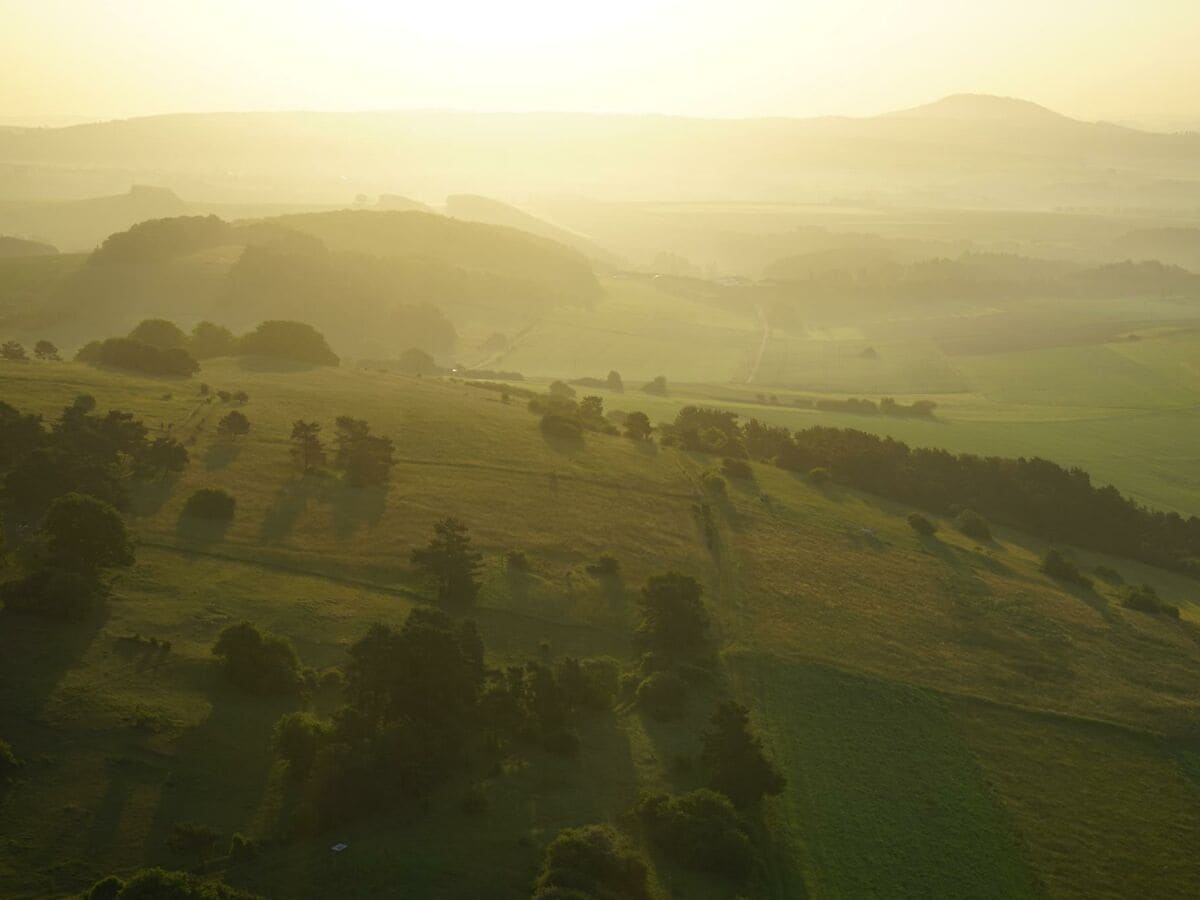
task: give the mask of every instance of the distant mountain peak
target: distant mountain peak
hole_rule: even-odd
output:
[[[984,94],[960,93],[950,95],[934,102],[888,114],[895,117],[971,120],[1012,121],[1062,121],[1068,118],[1036,103],[1018,98]]]

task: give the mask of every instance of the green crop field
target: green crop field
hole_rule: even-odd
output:
[[[0,792],[0,894],[16,897],[59,897],[108,872],[182,863],[164,844],[174,822],[192,820],[262,838],[284,831],[294,799],[268,745],[274,720],[303,701],[251,699],[222,684],[209,651],[221,627],[245,619],[291,638],[307,666],[344,665],[346,649],[374,620],[398,624],[426,592],[406,560],[441,515],[461,517],[487,560],[476,617],[493,666],[550,653],[630,658],[635,591],[647,576],[672,568],[701,579],[722,647],[721,676],[747,704],[789,782],[783,797],[767,801],[755,897],[1104,897],[1118,881],[1153,897],[1187,897],[1200,875],[1192,848],[1200,837],[1200,788],[1194,754],[1165,738],[1196,719],[1200,590],[1192,579],[1075,550],[1080,565],[1109,564],[1182,608],[1179,623],[1122,609],[1107,584],[1088,595],[1066,590],[1036,570],[1044,544],[1003,528],[985,548],[943,524],[937,538],[920,540],[903,520],[909,509],[835,486],[821,489],[766,465],[714,505],[719,553],[707,549],[692,512],[708,457],[591,433],[580,446],[547,440],[521,401],[454,381],[344,368],[311,370],[215,359],[192,381],[131,377],[68,363],[5,364],[0,371],[0,400],[51,417],[78,393],[94,394],[100,409],[125,408],[187,444],[192,462],[181,476],[141,487],[133,500],[138,560],[100,613],[63,627],[0,614],[0,695],[5,737],[27,762],[17,782]],[[216,862],[226,881],[281,897],[377,896],[399,886],[411,897],[527,897],[544,845],[562,827],[599,821],[622,823],[639,790],[695,787],[696,776],[672,761],[694,756],[714,697],[697,690],[684,719],[666,725],[626,707],[585,720],[581,756],[569,761],[534,750],[509,759],[483,783],[489,808],[476,817],[457,810],[468,783],[451,780],[429,808],[379,816],[328,834],[268,846],[254,863]],[[1162,433],[1196,433],[1180,410],[1142,411],[1146,431],[1115,418],[1020,422],[952,416],[942,421],[893,423],[907,440],[956,447],[992,440],[1002,453],[1027,440],[1047,457],[1125,429],[1126,474],[1114,444],[1095,447],[1120,487],[1154,486],[1133,462]],[[290,422],[314,412],[359,416],[396,442],[398,462],[386,490],[300,482],[288,463]],[[691,386],[666,399],[630,392],[608,403],[666,418],[682,403],[709,397],[751,416],[862,427],[860,419],[757,403],[751,388]],[[224,488],[237,498],[237,514],[227,530],[198,532],[179,516],[185,498],[199,486]],[[734,886],[697,878],[645,847],[658,897],[734,897]],[[222,405],[201,403],[196,382],[249,393],[250,433],[231,442],[214,435]],[[623,586],[604,590],[583,567],[604,552],[621,559]],[[518,586],[506,576],[498,557],[511,548],[528,553],[535,572]],[[170,640],[170,654],[148,654],[132,635]],[[336,707],[337,696],[320,690],[307,703],[322,715]],[[1181,352],[1148,356],[1145,365],[1187,365]],[[1178,465],[1154,476],[1188,478],[1181,444]],[[341,857],[327,850],[336,839],[351,845]]]

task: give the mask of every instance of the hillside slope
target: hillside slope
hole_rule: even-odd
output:
[[[593,434],[577,446],[546,439],[522,405],[459,382],[347,369],[284,373],[223,360],[206,364],[203,377],[216,388],[248,391],[251,433],[233,444],[214,435],[221,407],[204,404],[188,384],[123,377],[63,362],[4,368],[5,400],[50,415],[85,390],[104,408],[130,409],[187,443],[193,460],[181,478],[148,487],[134,499],[139,561],[101,617],[57,631],[5,614],[0,631],[0,707],[15,711],[9,739],[34,762],[21,783],[0,797],[11,837],[0,849],[0,874],[19,896],[50,896],[85,884],[100,871],[170,861],[161,837],[174,821],[191,819],[246,833],[272,834],[286,814],[285,784],[266,747],[281,705],[232,696],[213,682],[208,649],[222,625],[247,618],[293,638],[307,665],[336,665],[372,619],[397,623],[425,590],[405,562],[439,517],[453,514],[468,524],[488,563],[477,616],[493,664],[549,652],[629,656],[634,593],[647,576],[672,568],[701,578],[722,646],[722,671],[751,709],[789,780],[785,796],[767,803],[767,861],[754,897],[1010,897],[1185,896],[1200,877],[1200,782],[1197,749],[1200,602],[1194,581],[1123,561],[1070,553],[1086,569],[1103,562],[1182,607],[1181,622],[1125,610],[1105,582],[1092,593],[1068,590],[1036,569],[1045,545],[1011,531],[981,545],[943,524],[936,538],[920,539],[904,521],[909,509],[835,486],[820,489],[779,469],[755,465],[753,483],[733,481],[724,500],[704,496],[698,480],[714,458]],[[712,703],[701,691],[684,721],[666,726],[629,709],[589,725],[579,761],[516,766],[489,782],[490,810],[479,819],[464,818],[448,799],[423,816],[401,811],[338,833],[357,853],[351,868],[328,862],[325,837],[269,848],[252,866],[228,864],[227,880],[287,897],[372,896],[400,877],[422,897],[527,897],[541,847],[560,826],[619,819],[640,788],[682,788],[695,782],[671,760],[697,753],[696,736]],[[288,464],[290,422],[319,410],[361,417],[396,442],[398,462],[389,488],[371,490],[299,481]],[[180,522],[182,503],[199,486],[225,488],[238,498],[237,518],[224,532],[197,533]],[[721,884],[699,888],[668,863],[653,861],[660,896],[727,897]],[[172,640],[172,655],[160,663],[125,654],[120,638],[135,632]],[[604,552],[621,561],[621,590],[605,591],[582,568]],[[505,575],[498,556],[512,548],[529,554],[535,575],[522,585]],[[694,508],[711,504],[717,540],[707,546]]]

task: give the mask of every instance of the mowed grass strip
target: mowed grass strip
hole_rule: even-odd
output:
[[[1024,712],[986,704],[953,701],[950,705],[955,723],[985,773],[989,785],[1018,832],[1048,897],[1070,900],[1088,898],[1194,898],[1200,885],[1200,856],[1180,849],[1195,846],[1200,839],[1200,786],[1181,769],[1180,756],[1158,738],[1100,724]]]
[[[1009,818],[990,792],[982,770],[959,735],[947,705],[937,694],[838,671],[818,665],[789,662],[760,654],[738,653],[728,660],[739,689],[751,704],[770,750],[789,781],[784,796],[771,805],[771,823],[801,862],[810,895],[815,898],[1014,898],[1039,896],[1038,887]]]

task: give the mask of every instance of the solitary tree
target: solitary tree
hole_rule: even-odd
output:
[[[776,795],[782,792],[785,780],[776,767],[764,754],[761,741],[750,729],[748,709],[736,702],[726,701],[719,706],[703,736],[702,758],[709,770],[711,786],[727,796],[738,806],[748,806],[758,802],[765,795]]]
[[[122,518],[112,506],[94,497],[76,493],[69,493],[55,500],[48,510],[40,530],[46,539],[47,549],[55,565],[73,571],[92,576],[102,568],[131,566],[134,560],[132,546]]]
[[[615,369],[608,373],[606,384],[609,390],[616,392],[623,392],[624,388],[622,379],[620,375]]]
[[[23,361],[27,360],[25,349],[18,341],[10,340],[0,346],[0,358],[13,361]]]
[[[625,436],[635,440],[644,440],[648,439],[651,433],[652,429],[650,421],[647,414],[637,411],[628,414],[625,420]]]
[[[700,584],[692,577],[672,572],[648,578],[639,601],[643,617],[636,630],[636,639],[645,649],[671,656],[697,655],[707,649],[709,617],[700,598],[702,590]]]
[[[234,437],[248,433],[250,429],[250,423],[246,416],[239,411],[235,410],[228,413],[219,421],[217,429],[218,434],[223,437]]]
[[[346,474],[346,478],[353,486],[364,486],[386,483],[394,462],[394,445],[391,439],[371,434],[368,422],[341,415],[335,420],[337,450],[336,463]]]
[[[221,836],[220,832],[210,826],[189,822],[176,823],[168,842],[168,846],[172,851],[183,854],[189,853],[197,855],[201,871],[207,867],[207,863],[218,843]]]
[[[326,454],[320,438],[321,425],[317,421],[307,422],[298,419],[293,425],[291,436],[293,446],[291,452],[293,458],[303,473],[307,474],[317,469],[326,463]]]
[[[660,395],[666,395],[668,391],[667,382],[665,376],[659,375],[643,386],[643,391],[648,393]]]
[[[435,536],[426,547],[414,550],[411,555],[412,562],[435,582],[438,602],[445,603],[469,604],[475,601],[480,588],[477,575],[483,555],[473,550],[467,527],[454,518],[446,518],[434,525]]]
[[[35,356],[40,360],[60,360],[58,348],[52,342],[42,339],[35,344],[34,351]]]

